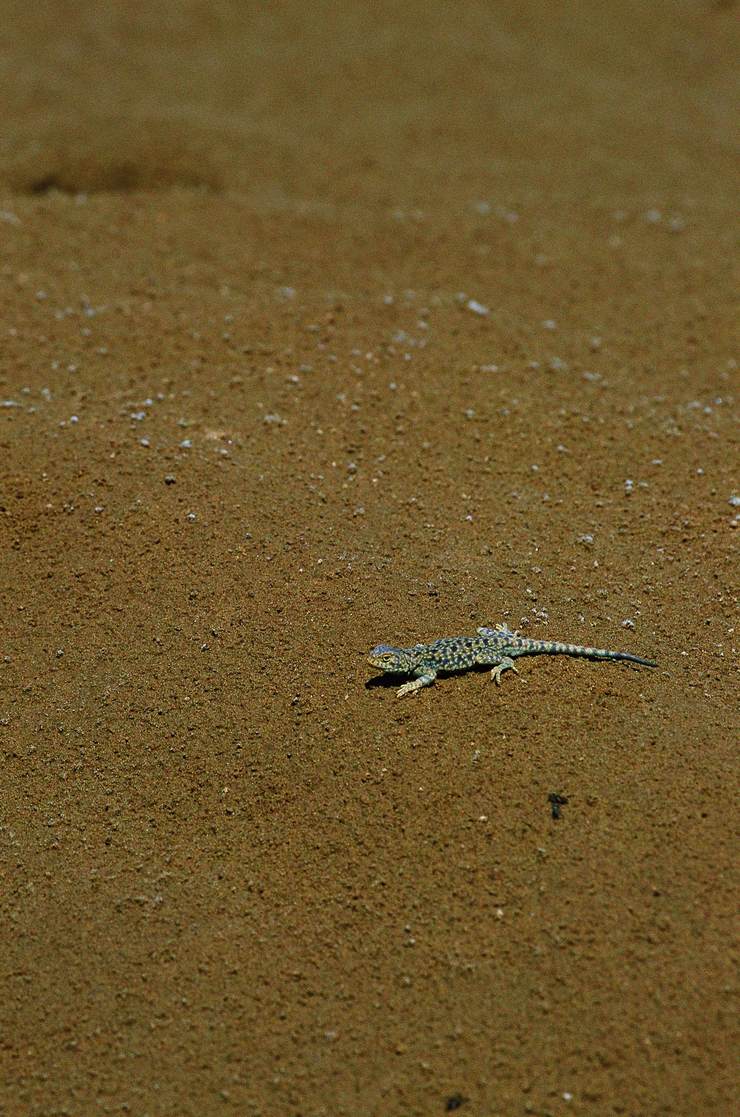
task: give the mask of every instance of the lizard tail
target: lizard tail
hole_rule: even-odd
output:
[[[645,666],[654,667],[658,666],[657,662],[652,660],[629,653],[596,648],[588,646],[582,646],[559,642],[539,641],[530,641],[528,646],[522,650],[529,651],[535,654],[562,654],[587,658],[626,661],[634,662]]]

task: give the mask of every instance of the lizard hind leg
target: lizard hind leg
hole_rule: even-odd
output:
[[[497,665],[492,668],[491,673],[491,679],[499,686],[501,682],[501,676],[504,671],[509,669],[514,671],[514,673],[519,673],[512,658],[504,656]]]
[[[512,636],[520,635],[517,631],[511,630],[504,623],[497,623],[493,628],[489,626],[484,626],[478,627],[477,632],[480,636],[489,637]]]

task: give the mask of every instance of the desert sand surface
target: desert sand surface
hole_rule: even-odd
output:
[[[2,922],[0,1112],[8,1116],[242,1117],[729,1117],[736,1103],[733,941],[737,710],[737,357],[734,295],[736,5],[702,0],[464,3],[10,2],[0,2],[0,685]],[[560,657],[529,658],[494,687],[485,671],[451,676],[405,700],[366,661],[373,644],[412,645],[502,622],[530,636],[613,648],[657,659],[657,669]]]

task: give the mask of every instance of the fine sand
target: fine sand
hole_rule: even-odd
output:
[[[0,0],[0,683],[2,923],[0,1101],[2,1117],[202,1117],[443,1117],[729,1117],[735,1103],[732,941],[736,702],[738,485],[733,427],[737,375],[733,295],[735,4],[718,0],[420,3],[52,0],[45,5]],[[502,621],[531,636],[614,648],[657,659],[657,669],[560,657],[526,659],[496,687],[474,671],[400,701],[365,660],[375,643],[413,644]],[[554,819],[549,795],[568,799]]]

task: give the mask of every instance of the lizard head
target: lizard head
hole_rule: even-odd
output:
[[[369,664],[386,672],[403,674],[412,672],[416,664],[416,657],[411,649],[401,649],[386,645],[377,645],[368,655]]]

